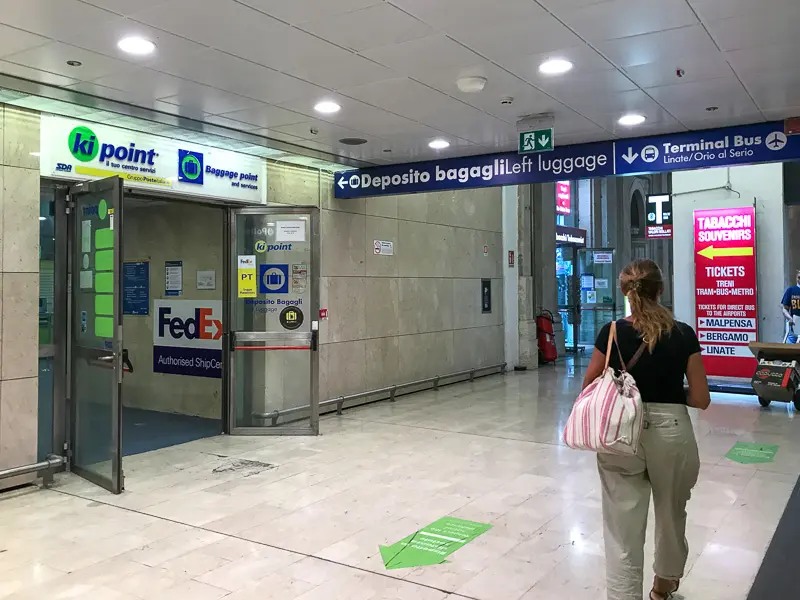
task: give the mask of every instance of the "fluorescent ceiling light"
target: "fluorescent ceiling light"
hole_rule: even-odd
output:
[[[447,140],[441,139],[434,139],[428,144],[430,148],[437,150],[449,148],[450,144]]]
[[[539,69],[540,73],[547,75],[558,75],[566,73],[573,68],[573,63],[567,60],[561,59],[550,59],[540,64]]]
[[[324,114],[332,114],[337,113],[341,109],[340,105],[335,102],[329,101],[321,101],[315,105],[314,109],[318,112]]]
[[[156,45],[152,42],[143,38],[135,36],[132,36],[121,39],[118,43],[118,48],[127,53],[141,56],[148,55],[154,52]]]
[[[623,116],[618,120],[618,124],[625,126],[634,126],[642,124],[646,121],[646,117],[639,114],[631,113]]]

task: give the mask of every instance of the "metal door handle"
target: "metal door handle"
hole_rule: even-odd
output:
[[[107,362],[113,362],[115,358],[114,356],[106,356],[102,357],[98,357],[97,359],[98,361]]]

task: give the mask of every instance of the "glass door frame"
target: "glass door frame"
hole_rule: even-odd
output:
[[[578,300],[580,317],[577,321],[575,335],[575,343],[579,347],[591,348],[594,343],[594,339],[581,342],[580,338],[582,322],[591,318],[595,324],[594,337],[599,331],[598,324],[609,322],[603,318],[598,321],[597,316],[598,312],[611,312],[611,320],[616,320],[619,312],[617,305],[618,281],[617,259],[618,255],[616,248],[595,248],[581,247],[576,250],[576,280],[578,284]],[[584,290],[581,289],[580,281],[584,270],[588,264],[597,265],[608,265],[609,270],[607,280],[609,293],[612,299],[611,303],[597,302],[593,304],[583,301]],[[593,257],[596,252],[612,253],[612,263],[595,263]],[[597,279],[596,269],[593,269],[592,275]]]
[[[123,375],[122,302],[122,241],[124,193],[123,180],[117,176],[104,179],[79,183],[70,186],[68,204],[70,209],[69,262],[68,324],[67,341],[67,384],[69,415],[69,429],[70,471],[116,495],[124,490],[124,479],[122,467],[122,379]],[[76,290],[80,289],[79,282],[81,266],[75,263],[77,246],[80,242],[79,228],[81,223],[76,196],[89,193],[93,194],[107,190],[111,202],[114,236],[114,275],[113,279],[114,311],[114,331],[110,349],[94,349],[82,347],[75,341],[75,332],[80,328],[74,297]],[[114,372],[111,389],[111,446],[108,451],[112,474],[108,478],[75,464],[79,441],[77,433],[78,405],[75,389],[74,361],[82,355],[88,359],[109,364]]]
[[[320,268],[320,211],[314,206],[250,207],[229,207],[227,211],[227,229],[228,237],[225,244],[225,281],[228,292],[224,303],[223,362],[223,385],[225,390],[227,411],[225,422],[226,431],[231,435],[285,436],[290,435],[319,435],[319,352]],[[234,330],[234,309],[238,300],[237,215],[307,215],[310,226],[310,241],[311,259],[307,269],[311,275],[309,283],[311,300],[310,304],[311,328],[310,333],[282,332],[251,332]],[[271,424],[266,417],[262,427],[247,427],[237,426],[236,383],[236,348],[239,343],[246,345],[259,343],[271,347],[307,345],[310,353],[310,395],[308,409],[308,426]],[[298,414],[305,412],[298,409]]]

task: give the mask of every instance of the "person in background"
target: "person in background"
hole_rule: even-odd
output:
[[[795,337],[791,340],[787,335],[787,340],[791,343],[797,343],[800,335],[800,270],[796,274],[796,284],[788,287],[784,294],[781,302],[781,306],[784,317],[791,327],[791,332]]]
[[[666,600],[678,590],[688,556],[688,545],[685,535],[687,515],[686,506],[698,478],[700,462],[698,448],[687,406],[705,410],[710,405],[710,396],[698,338],[690,326],[674,319],[672,314],[658,302],[664,288],[661,269],[651,260],[636,260],[626,267],[620,275],[621,292],[629,299],[632,316],[617,322],[617,344],[624,360],[629,361],[644,341],[647,347],[630,371],[643,398],[645,422],[636,456],[597,455],[601,483],[608,600],[643,600],[644,549],[650,498],[652,493],[655,513],[655,577],[649,600]],[[583,384],[584,388],[603,372],[611,323],[600,331]],[[612,350],[610,364],[617,372],[622,368],[616,350]],[[689,395],[684,392],[684,375],[688,379]]]

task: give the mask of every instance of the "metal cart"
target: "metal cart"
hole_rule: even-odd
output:
[[[774,401],[793,403],[796,409],[800,411],[800,348],[800,344],[751,342],[749,348],[758,361],[757,369],[751,381],[752,386],[762,407],[767,407]]]

